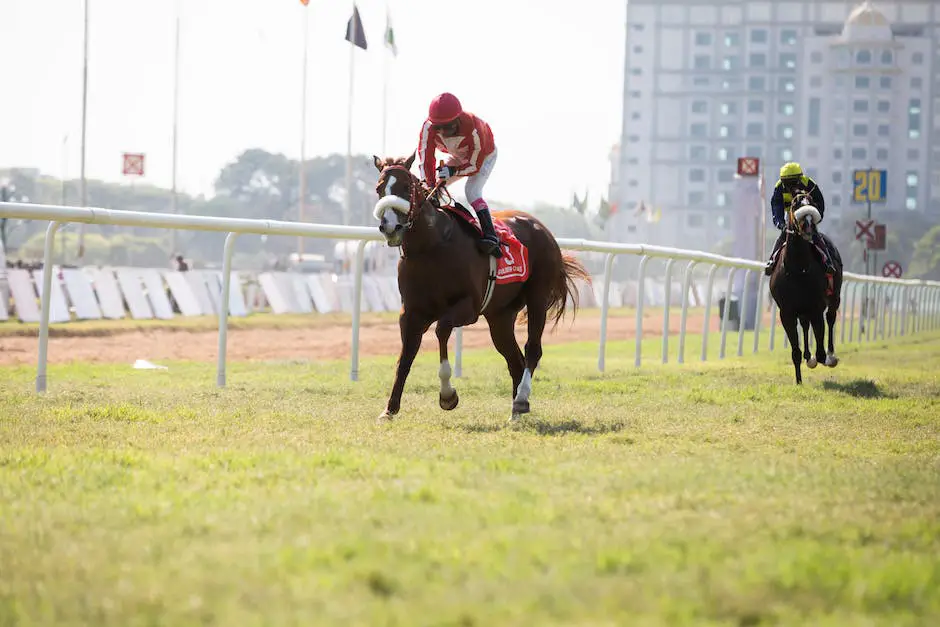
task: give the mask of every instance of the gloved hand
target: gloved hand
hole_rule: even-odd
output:
[[[774,221],[774,226],[779,230],[784,230],[784,224],[775,220]]]
[[[451,166],[443,165],[438,167],[436,171],[437,177],[440,181],[447,181],[455,176],[456,168]]]

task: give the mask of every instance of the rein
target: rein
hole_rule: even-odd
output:
[[[400,171],[405,175],[409,188],[409,211],[407,215],[408,220],[404,225],[405,229],[410,229],[414,222],[416,210],[426,202],[437,196],[439,204],[441,199],[439,195],[442,191],[447,194],[447,197],[452,200],[443,180],[439,180],[432,189],[425,192],[408,169],[405,166],[398,164],[386,166],[383,170],[383,173],[389,171]]]

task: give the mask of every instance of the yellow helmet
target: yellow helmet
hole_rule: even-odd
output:
[[[798,163],[792,162],[788,162],[781,167],[780,172],[780,179],[801,177],[803,174],[801,167]]]

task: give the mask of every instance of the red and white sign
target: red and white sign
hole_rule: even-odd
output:
[[[744,157],[742,158],[738,158],[737,163],[737,174],[741,176],[757,176],[759,173],[759,159],[752,157]]]
[[[876,251],[882,251],[886,249],[886,225],[882,224],[875,224],[873,228],[874,232],[873,236],[867,242],[867,248]]]
[[[901,278],[902,274],[902,266],[898,262],[894,261],[889,261],[884,264],[882,271],[882,275],[885,277]]]
[[[865,239],[872,240],[876,237],[873,229],[875,222],[874,220],[856,220],[855,224],[856,228],[855,239],[860,240]]]
[[[123,153],[123,166],[122,170],[124,175],[129,176],[144,176],[144,168],[145,156],[141,153]]]

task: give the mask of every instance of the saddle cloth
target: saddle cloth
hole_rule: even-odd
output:
[[[530,273],[528,255],[528,250],[505,223],[497,219],[493,218],[494,228],[500,241],[502,256],[498,261],[496,276],[496,284],[502,284],[524,282],[528,279]],[[461,219],[473,226],[482,237],[482,229],[475,212],[457,203],[452,204],[441,208],[454,214]]]

